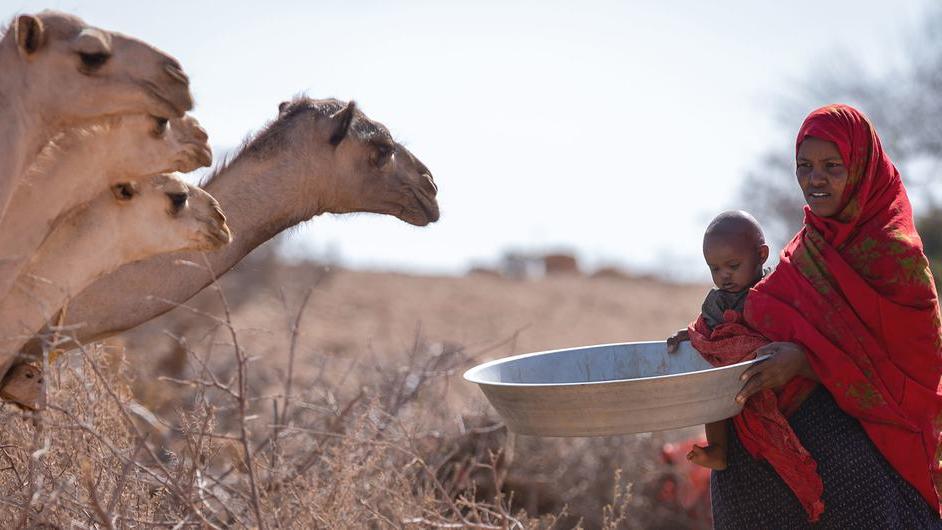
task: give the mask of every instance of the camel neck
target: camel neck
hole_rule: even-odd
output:
[[[44,144],[45,136],[43,129],[34,115],[29,110],[22,100],[0,86],[0,113],[4,118],[0,124],[0,181],[11,182],[21,177],[27,168],[29,163],[38,153]]]
[[[106,192],[106,186],[91,185],[101,176],[101,170],[97,161],[106,160],[108,155],[103,142],[97,142],[98,136],[83,134],[81,129],[73,129],[53,138],[25,172],[21,182],[15,187],[5,213],[0,221],[0,246],[7,261],[0,271],[0,299],[9,292],[18,274],[27,263],[32,253],[38,248],[56,220],[67,211],[68,206],[83,204]]]
[[[23,175],[29,181],[16,186],[6,214],[0,223],[0,248],[13,248],[9,242],[21,239],[31,228],[45,235],[45,230],[54,219],[49,217],[49,212],[61,212],[69,204],[81,204],[91,200],[106,188],[88,185],[91,179],[103,170],[95,163],[107,156],[101,142],[93,141],[98,138],[91,135],[91,141],[81,141],[80,129],[73,129],[52,139],[45,147],[53,151],[43,150]],[[43,207],[37,208],[40,203]]]
[[[106,192],[86,206],[76,209],[62,220],[37,250],[32,261],[25,271],[29,275],[47,281],[69,296],[75,296],[100,274],[111,271],[123,257],[119,248],[115,246],[116,238],[113,227],[119,226],[119,222],[116,218],[118,211],[113,205],[106,203],[114,202],[110,194]]]
[[[22,177],[29,165],[45,144],[48,137],[47,131],[38,112],[28,102],[27,97],[30,91],[19,67],[15,66],[4,71],[0,78],[0,116],[4,116],[0,123],[0,214],[1,216],[13,192],[16,182]],[[5,38],[0,44],[0,64],[9,64],[18,65],[20,59],[16,56],[16,51]]]
[[[102,227],[114,225],[108,221],[114,216],[114,209],[102,208],[92,202],[87,209],[82,208],[63,220],[59,230],[54,231],[45,241],[17,281],[17,285],[0,303],[0,359],[5,354],[18,351],[31,334],[39,330],[48,319],[53,317],[71,297],[77,294],[103,271],[107,272],[114,264],[115,256],[113,236]]]
[[[276,171],[290,171],[289,164],[280,164],[243,157],[235,160],[204,187],[220,204],[233,235],[233,241],[221,251],[214,253],[224,267],[221,271],[216,263],[214,267],[219,274],[228,269],[253,249],[286,229],[312,217],[318,212],[309,213],[301,207],[302,193],[295,184],[301,181],[301,176],[272,174]]]

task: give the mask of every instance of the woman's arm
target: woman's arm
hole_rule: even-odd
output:
[[[790,342],[774,342],[761,347],[756,350],[757,356],[770,355],[766,360],[752,365],[742,374],[741,380],[746,382],[736,398],[736,402],[743,403],[750,397],[761,390],[781,387],[796,376],[801,376],[817,382],[820,381],[807,359],[807,351],[803,346]]]

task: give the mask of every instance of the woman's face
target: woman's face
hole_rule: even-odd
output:
[[[813,213],[821,217],[830,217],[839,213],[841,206],[841,201],[848,177],[848,172],[837,146],[833,142],[810,136],[804,139],[799,147],[796,158],[796,175],[806,201]]]

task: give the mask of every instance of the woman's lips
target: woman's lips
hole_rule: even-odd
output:
[[[827,192],[811,192],[806,195],[810,198],[817,200],[830,198],[831,194]]]

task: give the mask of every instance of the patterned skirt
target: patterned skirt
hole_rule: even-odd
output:
[[[715,529],[845,529],[856,528],[895,529],[942,529],[942,521],[932,507],[887,462],[872,443],[857,420],[842,411],[827,390],[819,386],[789,419],[789,423],[804,446],[816,460],[824,487],[823,500],[826,508],[817,524],[810,524],[804,511],[792,492],[766,462],[753,459],[742,446],[730,422],[728,465],[726,470],[712,472],[711,487],[714,524]]]

